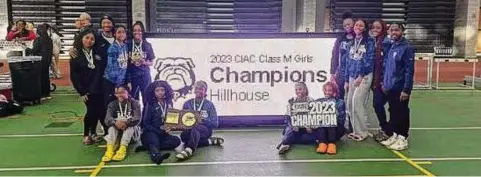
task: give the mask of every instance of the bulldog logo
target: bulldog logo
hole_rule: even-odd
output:
[[[195,66],[191,58],[173,57],[169,57],[165,58],[158,58],[154,67],[158,72],[154,80],[163,80],[167,82],[171,85],[174,92],[174,99],[175,101],[180,98],[185,98],[186,95],[190,93],[196,80],[195,79],[195,74],[193,70]]]

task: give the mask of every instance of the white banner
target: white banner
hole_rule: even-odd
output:
[[[155,64],[151,70],[152,78],[156,80],[167,80],[175,91],[175,108],[182,108],[183,103],[187,100],[194,97],[192,90],[193,84],[199,80],[205,80],[208,84],[207,98],[215,104],[219,116],[260,115],[285,115],[289,98],[295,96],[294,86],[296,82],[305,82],[309,89],[310,96],[314,98],[322,97],[322,85],[329,80],[330,76],[329,72],[330,66],[331,53],[335,40],[334,38],[321,38],[237,39],[188,39],[178,38],[174,39],[162,38],[151,38],[147,40],[152,44],[156,58]]]

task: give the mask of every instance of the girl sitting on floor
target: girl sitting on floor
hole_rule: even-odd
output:
[[[102,158],[102,161],[107,162],[112,160],[116,161],[120,161],[124,160],[127,152],[127,148],[134,135],[135,129],[134,127],[138,125],[141,119],[141,111],[139,102],[131,98],[125,86],[120,86],[115,89],[115,95],[117,98],[117,100],[111,102],[108,106],[105,122],[106,125],[109,126],[108,132],[109,132],[105,139],[107,142],[107,148],[105,154]],[[116,142],[120,137],[120,147],[114,156],[114,147]]]
[[[283,154],[290,150],[291,145],[298,144],[316,144],[319,139],[320,133],[318,127],[317,129],[305,128],[295,127],[291,125],[290,116],[290,105],[297,102],[305,102],[314,100],[309,96],[308,88],[305,83],[300,82],[295,85],[295,89],[296,97],[289,99],[288,104],[288,111],[286,117],[287,126],[284,130],[283,134],[284,136],[282,141],[277,147],[279,154]]]
[[[173,104],[173,92],[171,86],[167,82],[163,81],[156,81],[148,85],[145,91],[147,104],[144,110],[144,114],[142,122],[143,133],[142,136],[143,147],[136,150],[136,151],[140,151],[144,148],[148,148],[149,152],[152,162],[157,164],[161,164],[165,159],[169,158],[170,154],[169,153],[163,154],[159,150],[172,150],[174,149],[178,152],[182,151],[183,147],[179,138],[180,137],[174,136],[169,134],[169,130],[164,127],[164,120],[167,113],[167,109],[172,108]]]
[[[336,84],[332,82],[328,82],[323,86],[323,90],[325,97],[317,100],[320,101],[335,101],[336,105],[337,117],[337,127],[320,127],[320,136],[318,149],[316,151],[319,153],[326,153],[330,155],[336,154],[337,152],[336,142],[340,140],[345,133],[345,129],[344,125],[346,117],[345,106],[344,100],[339,97],[339,93],[338,88]]]
[[[183,106],[183,110],[195,110],[201,112],[201,121],[191,129],[185,130],[181,133],[181,139],[183,143],[184,141],[186,147],[185,150],[177,154],[176,157],[180,160],[185,160],[191,157],[198,147],[201,147],[211,145],[215,145],[219,146],[223,144],[224,139],[216,137],[212,137],[213,129],[218,127],[218,119],[216,110],[214,104],[210,101],[206,99],[207,93],[207,83],[203,81],[198,81],[195,85],[194,90],[196,97],[185,102]]]

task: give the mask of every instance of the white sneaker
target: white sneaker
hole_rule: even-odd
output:
[[[404,136],[400,135],[399,135],[396,142],[389,146],[388,148],[394,150],[400,151],[404,150],[408,148],[408,142],[406,138]]]
[[[185,150],[184,147],[184,142],[181,142],[177,148],[176,146],[175,150],[174,148],[175,152],[180,153]]]
[[[398,138],[397,134],[395,133],[393,133],[393,135],[391,137],[384,141],[381,141],[380,143],[385,146],[390,146],[396,142]]]
[[[288,145],[281,145],[279,148],[278,152],[279,154],[283,154],[287,152],[290,148],[290,146]]]

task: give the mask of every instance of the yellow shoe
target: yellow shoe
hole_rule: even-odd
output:
[[[112,158],[114,155],[114,145],[110,144],[109,143],[106,147],[106,151],[103,157],[102,156],[102,161],[104,162],[108,162],[112,160]]]
[[[127,151],[127,146],[123,145],[121,145],[119,149],[115,154],[112,159],[112,160],[117,161],[121,161],[125,159]]]

